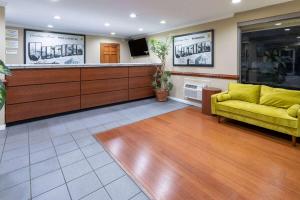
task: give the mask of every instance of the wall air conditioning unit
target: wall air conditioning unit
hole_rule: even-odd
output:
[[[186,81],[184,84],[184,97],[190,99],[202,101],[202,89],[205,87],[207,87],[207,83],[203,83],[191,81]]]

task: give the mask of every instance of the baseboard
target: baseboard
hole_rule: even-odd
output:
[[[201,103],[197,103],[186,100],[173,97],[169,97],[169,99],[179,102],[186,104],[191,105],[198,107],[202,107],[202,104]]]
[[[6,128],[6,124],[2,124],[4,125],[0,125],[0,130],[5,130]]]

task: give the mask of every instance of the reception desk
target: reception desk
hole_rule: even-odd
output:
[[[90,65],[86,65],[11,65],[7,66],[12,70],[12,76],[7,76],[6,124],[7,123],[36,118],[61,113],[96,107],[106,105],[151,97],[154,93],[151,86],[152,78],[156,68],[157,64],[100,64]]]

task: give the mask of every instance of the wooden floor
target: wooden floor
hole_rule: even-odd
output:
[[[292,147],[289,140],[263,133],[268,131],[259,131],[239,123],[225,122],[218,124],[216,118],[203,115],[199,109],[190,107],[112,130],[95,136],[122,166],[145,190],[153,199],[172,200],[229,199],[283,199],[287,200],[300,199],[300,146]]]

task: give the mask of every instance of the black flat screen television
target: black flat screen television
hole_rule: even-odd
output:
[[[142,39],[133,40],[129,40],[129,44],[130,52],[132,57],[141,56],[149,55],[149,51],[146,39],[144,38],[140,38]]]

